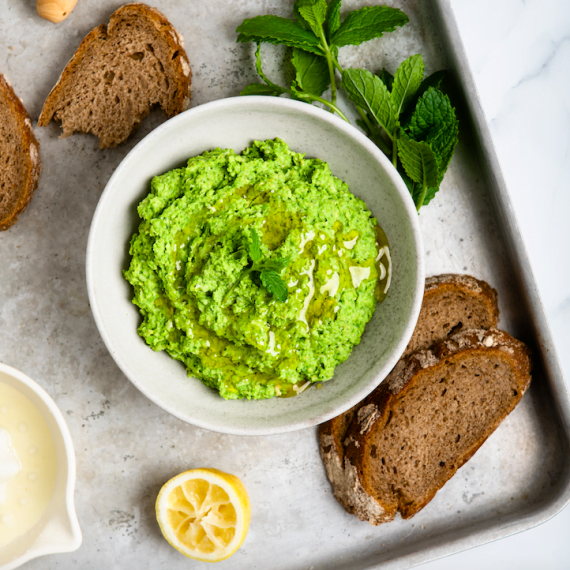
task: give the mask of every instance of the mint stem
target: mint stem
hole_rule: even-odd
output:
[[[374,127],[369,120],[364,110],[360,106],[355,105],[356,108],[361,118],[365,124],[369,131],[369,136],[374,143],[388,156],[392,153],[389,148],[381,137],[380,133]]]
[[[329,108],[333,113],[336,106],[336,100],[337,96],[336,89],[336,79],[335,72],[333,64],[333,57],[325,37],[322,25],[319,28],[319,35],[324,52],[325,51],[329,72],[331,83],[331,102],[334,107]]]
[[[393,142],[392,159],[393,166],[397,169],[397,159],[398,161],[397,152],[397,140],[395,136],[392,141]]]
[[[311,100],[317,101],[324,104],[330,108],[332,112],[336,112],[343,120],[350,124],[350,122],[343,112],[333,103],[325,99],[315,95],[307,93],[303,93],[303,97],[305,97]]]

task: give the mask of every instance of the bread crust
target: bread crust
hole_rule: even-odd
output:
[[[27,176],[21,196],[12,210],[8,215],[0,220],[0,231],[6,230],[12,226],[17,220],[18,215],[24,211],[31,201],[34,192],[37,188],[42,168],[39,151],[40,146],[34,134],[30,117],[21,100],[15,93],[11,85],[4,75],[0,74],[0,89],[6,98],[7,105],[10,109],[18,124],[19,130],[22,136],[23,147],[21,151],[27,157],[28,163]]]
[[[444,483],[451,478],[460,467],[468,461],[518,403],[530,385],[531,377],[530,350],[522,343],[503,331],[495,329],[463,331],[434,345],[431,349],[417,352],[400,361],[381,386],[366,398],[350,427],[345,442],[345,475],[359,494],[366,497],[354,502],[354,515],[375,525],[392,520],[398,511],[405,518],[410,518],[430,502]],[[441,485],[430,489],[422,498],[408,504],[397,497],[382,497],[371,484],[369,474],[363,468],[366,457],[370,456],[372,442],[376,433],[385,427],[395,404],[417,383],[421,383],[424,371],[443,367],[473,353],[487,359],[491,354],[499,355],[517,371],[518,385],[517,394],[512,396],[501,416],[486,425],[484,431],[471,446],[460,456],[456,457],[451,467],[446,468],[445,479]],[[383,511],[382,516],[376,516],[378,511]]]
[[[467,297],[475,299],[484,306],[488,318],[486,323],[477,325],[477,327],[486,328],[496,327],[499,319],[499,311],[497,291],[484,281],[467,274],[442,274],[426,278],[423,300],[417,325],[405,351],[404,356],[416,351],[427,348],[431,343],[426,344],[421,338],[421,324],[427,322],[430,317],[428,313],[431,302],[439,297],[443,298],[447,294],[460,293]],[[462,328],[477,328],[461,323]],[[450,324],[450,331],[454,331],[455,327]]]
[[[319,446],[320,452],[328,477],[332,484],[335,496],[349,513],[354,514],[353,498],[358,493],[354,488],[356,479],[351,473],[351,483],[345,480],[346,476],[344,465],[344,441],[354,417],[358,411],[369,400],[364,400],[351,409],[319,426],[318,430]],[[486,308],[489,326],[496,326],[499,316],[497,291],[485,282],[469,275],[445,274],[426,278],[422,307],[415,331],[405,352],[404,357],[412,353],[414,346],[420,343],[417,333],[423,323],[427,323],[430,317],[427,310],[431,299],[453,292],[461,292],[466,295],[475,296]],[[458,323],[450,323],[450,328],[454,329]],[[363,496],[359,502],[364,502]],[[382,390],[381,386],[375,390]]]
[[[92,46],[99,41],[104,41],[112,36],[122,18],[136,16],[147,19],[168,43],[172,52],[178,52],[178,56],[170,62],[176,71],[180,87],[177,92],[172,109],[163,109],[167,116],[171,117],[189,108],[192,88],[191,80],[192,76],[190,64],[186,53],[182,36],[160,11],[143,3],[131,3],[121,7],[112,14],[108,26],[102,24],[89,32],[65,67],[55,85],[50,92],[45,102],[38,121],[38,126],[44,127],[48,125],[58,110],[67,88],[73,80],[75,74],[81,67]],[[134,123],[131,133],[136,129],[139,123]]]
[[[332,483],[334,495],[350,514],[354,514],[353,506],[351,502],[353,493],[349,491],[345,481],[344,462],[344,441],[346,433],[351,423],[356,412],[360,407],[360,403],[351,409],[328,421],[318,427],[319,450],[329,481]]]

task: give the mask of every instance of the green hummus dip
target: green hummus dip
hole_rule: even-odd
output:
[[[312,383],[330,380],[337,365],[347,359],[374,313],[376,302],[385,298],[390,282],[391,266],[387,239],[364,203],[353,195],[344,182],[333,176],[327,164],[317,159],[305,160],[302,154],[291,152],[284,141],[277,139],[254,143],[240,154],[230,149],[216,149],[190,159],[187,166],[153,178],[149,195],[137,206],[142,221],[129,246],[132,259],[124,277],[134,286],[134,301],[144,318],[138,332],[153,350],[163,350],[186,366],[189,376],[197,377],[228,399],[297,395]],[[281,302],[264,287],[255,272],[247,272],[252,263],[248,255],[254,232],[260,238],[263,260],[289,259],[287,266],[278,271],[287,288],[287,299]]]

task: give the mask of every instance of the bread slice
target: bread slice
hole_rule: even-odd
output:
[[[98,137],[100,148],[113,147],[126,140],[155,105],[160,105],[169,118],[188,108],[190,102],[191,72],[182,37],[159,11],[141,3],[124,5],[111,15],[108,28],[102,25],[92,30],[82,42],[47,98],[38,122],[39,126],[47,126],[52,119],[61,122],[64,138],[77,132],[92,133]]]
[[[0,230],[6,230],[16,222],[18,216],[29,204],[36,189],[41,171],[41,165],[39,153],[39,144],[34,135],[30,118],[21,100],[17,97],[8,81],[0,73]]]
[[[459,331],[462,327],[487,329],[496,326],[499,314],[497,292],[485,282],[468,275],[446,274],[427,278],[422,305],[416,328],[403,356],[408,355],[416,350],[428,348],[436,341],[445,339],[451,331]],[[352,420],[362,404],[361,402],[346,412],[321,425],[318,431],[320,452],[329,479],[333,484],[334,494],[349,513],[354,512],[350,501],[354,494],[346,494],[347,486],[339,483],[343,479],[344,467],[344,440]]]
[[[351,510],[361,519],[375,525],[392,520],[399,511],[404,519],[412,517],[430,501],[436,493],[477,450],[518,403],[529,386],[531,379],[530,351],[524,344],[501,330],[465,330],[435,345],[431,349],[417,352],[400,361],[379,389],[368,397],[358,411],[349,429],[345,443],[345,472],[340,484],[347,488],[340,494],[351,496]]]
[[[444,339],[452,332],[458,332],[462,329],[481,328],[485,329],[496,327],[499,315],[497,292],[484,281],[475,278],[469,275],[444,274],[427,278],[426,280],[421,310],[414,332],[403,355],[406,356],[414,351],[428,349],[434,342]]]

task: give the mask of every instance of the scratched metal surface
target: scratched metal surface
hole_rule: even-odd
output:
[[[333,497],[319,457],[315,429],[277,436],[252,438],[222,435],[198,429],[175,419],[143,397],[120,372],[101,341],[89,309],[84,272],[88,230],[99,196],[117,164],[141,138],[165,120],[161,112],[153,112],[129,141],[115,150],[100,151],[93,137],[78,135],[59,141],[59,127],[36,128],[44,168],[39,188],[30,206],[11,230],[0,234],[0,360],[30,375],[52,395],[66,417],[77,451],[76,506],[85,541],[76,553],[43,557],[25,565],[30,569],[207,568],[178,554],[163,540],[153,515],[157,491],[168,478],[188,468],[210,465],[239,475],[250,493],[253,511],[250,532],[241,550],[219,567],[230,569],[311,569],[404,568],[527,528],[554,514],[568,497],[568,405],[557,383],[555,358],[549,351],[549,339],[522,253],[516,249],[516,228],[500,209],[506,198],[497,201],[497,167],[481,147],[481,116],[463,104],[460,112],[462,139],[438,197],[420,216],[425,243],[427,273],[466,272],[489,281],[500,293],[501,327],[533,345],[537,358],[533,385],[521,403],[477,453],[415,518],[374,528],[345,513]],[[235,44],[235,27],[246,17],[266,13],[289,16],[292,2],[285,0],[194,1],[156,0],[156,4],[183,34],[194,73],[192,106],[236,94],[255,78],[252,46]],[[36,17],[33,1],[4,0],[0,9],[0,67],[24,101],[35,124],[46,96],[86,32],[104,21],[121,3],[114,0],[82,0],[68,20],[56,26]],[[462,58],[448,58],[456,32],[445,15],[446,0],[431,4],[417,0],[387,2],[404,9],[412,21],[405,28],[363,46],[342,48],[340,56],[342,65],[394,70],[398,63],[412,53],[422,52],[429,72],[448,66],[461,70]],[[287,70],[278,64],[280,49],[266,47],[267,72],[277,79]],[[358,0],[344,0],[343,13],[367,3]],[[461,85],[469,87],[464,70],[456,77]],[[442,34],[441,22],[450,27]]]

